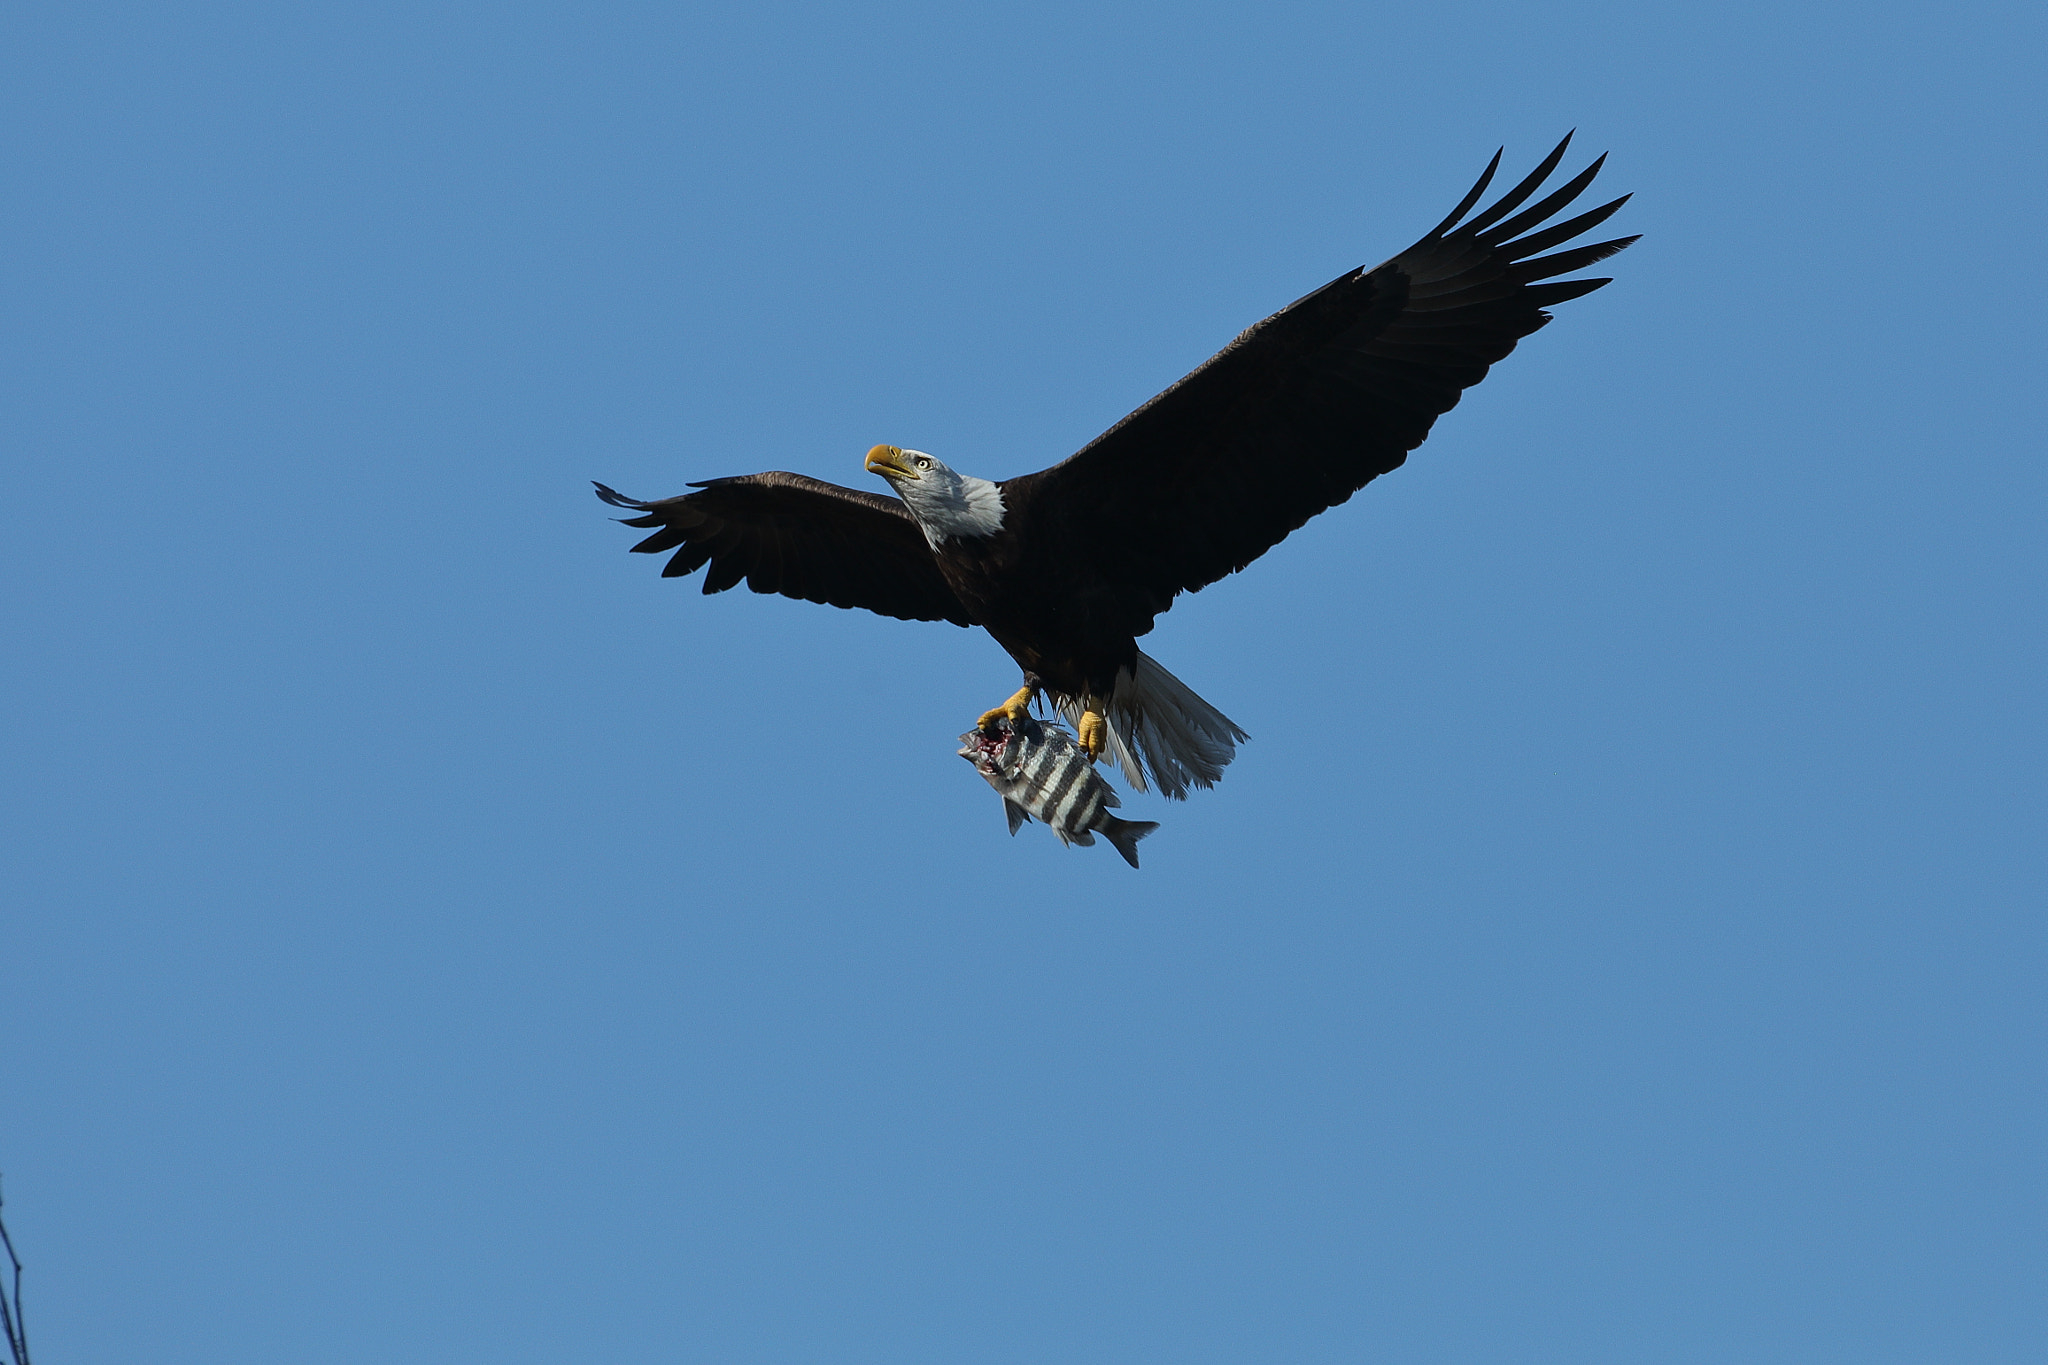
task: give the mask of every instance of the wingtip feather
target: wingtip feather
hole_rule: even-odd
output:
[[[1478,201],[1496,174],[1504,153],[1504,146],[1498,148],[1483,173],[1455,208],[1427,236],[1437,237],[1451,230],[1457,223]]]
[[[1477,239],[1492,246],[1497,246],[1542,223],[1552,215],[1571,204],[1590,185],[1604,165],[1607,156],[1603,153],[1577,175],[1533,206],[1479,234]]]
[[[621,494],[603,483],[592,480],[596,496],[609,505],[627,510],[645,510],[649,505]]]
[[[1571,143],[1575,130],[1567,134],[1525,179],[1505,194],[1502,198],[1463,227],[1461,231],[1476,235],[1514,211],[1533,194],[1556,168]]]

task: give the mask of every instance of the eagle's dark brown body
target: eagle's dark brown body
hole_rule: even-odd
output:
[[[988,537],[949,539],[934,555],[943,576],[974,624],[981,626],[1014,658],[1030,680],[1063,695],[1110,697],[1120,670],[1129,671],[1135,664],[1138,637],[1151,629],[1154,616],[1165,604],[1150,607],[1152,595],[1140,586],[1090,581],[1061,572],[1057,565],[1033,565],[1034,546],[1056,546],[1062,537],[1057,529],[1038,526],[1029,487],[1015,480],[1002,485],[1007,511],[1003,527]]]
[[[1002,521],[992,534],[944,537],[935,551],[903,502],[783,472],[716,480],[680,497],[642,504],[599,486],[605,500],[640,513],[626,524],[654,530],[635,550],[674,553],[663,573],[682,576],[708,563],[705,593],[735,586],[909,618],[985,627],[1031,677],[1064,696],[1108,698],[1139,658],[1136,642],[1177,597],[1243,568],[1306,521],[1402,463],[1446,411],[1523,337],[1550,321],[1545,307],[1594,291],[1607,279],[1554,280],[1628,246],[1633,236],[1542,254],[1597,226],[1627,198],[1544,227],[1594,179],[1600,160],[1528,209],[1522,208],[1561,160],[1569,137],[1525,181],[1462,224],[1490,181],[1500,156],[1452,214],[1419,242],[1379,267],[1349,272],[1244,332],[1213,358],[1059,465],[1001,483]]]

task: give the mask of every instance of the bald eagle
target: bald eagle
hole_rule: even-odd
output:
[[[1134,786],[1178,798],[1217,781],[1245,733],[1136,646],[1176,598],[1244,568],[1306,521],[1402,463],[1447,411],[1525,336],[1551,320],[1545,308],[1607,285],[1609,278],[1556,281],[1635,242],[1628,236],[1544,254],[1603,223],[1629,196],[1545,227],[1593,181],[1605,156],[1524,210],[1565,155],[1569,134],[1526,179],[1467,221],[1499,167],[1500,154],[1439,226],[1380,267],[1354,269],[1246,330],[1216,355],[1060,464],[999,483],[961,472],[928,453],[883,443],[868,450],[864,467],[889,483],[893,499],[782,471],[708,480],[684,495],[644,503],[596,485],[606,503],[638,513],[623,524],[654,531],[634,551],[672,554],[662,575],[681,577],[707,565],[705,594],[736,586],[895,617],[983,627],[1023,669],[1023,688],[976,724],[1020,718],[1042,692],[1071,720],[1090,759],[1112,754]]]

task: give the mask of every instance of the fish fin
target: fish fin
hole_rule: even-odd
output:
[[[1006,797],[1004,797],[1004,806],[1010,834],[1014,836],[1022,825],[1030,818],[1024,807]]]
[[[1105,823],[1098,827],[1125,861],[1135,869],[1139,866],[1136,843],[1160,828],[1158,822],[1142,821],[1129,821],[1113,816],[1104,815]]]

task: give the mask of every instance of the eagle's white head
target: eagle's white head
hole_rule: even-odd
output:
[[[886,478],[935,549],[951,537],[984,537],[1001,529],[1005,510],[999,486],[990,481],[959,473],[927,453],[887,445],[875,445],[867,454],[865,468]]]

